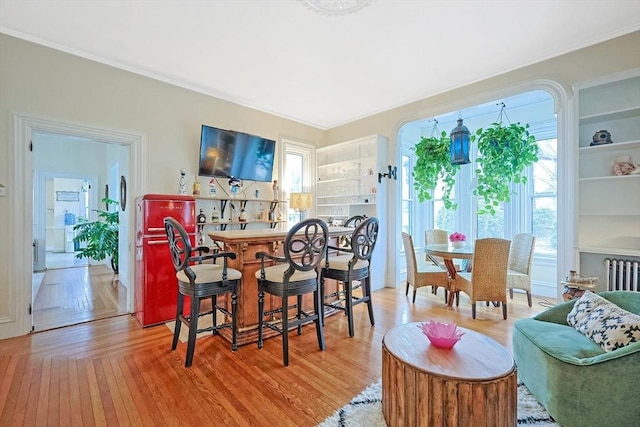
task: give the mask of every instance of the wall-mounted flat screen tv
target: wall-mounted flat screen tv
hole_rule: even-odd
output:
[[[201,134],[199,166],[199,176],[232,177],[244,180],[270,182],[272,178],[275,150],[275,141],[249,134],[202,125]]]

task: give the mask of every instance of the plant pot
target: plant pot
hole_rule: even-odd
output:
[[[463,241],[453,241],[455,242],[451,242],[451,246],[456,249],[463,248],[465,246],[465,242]]]

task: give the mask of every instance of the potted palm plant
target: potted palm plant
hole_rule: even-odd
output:
[[[110,256],[110,263],[114,273],[118,274],[118,249],[119,213],[117,208],[119,204],[117,201],[107,198],[103,198],[102,202],[106,204],[107,210],[94,210],[98,215],[98,220],[91,222],[85,218],[78,218],[78,223],[73,227],[76,234],[74,241],[77,245],[84,241],[85,245],[81,245],[76,255],[77,258],[90,258],[100,262]],[[116,207],[114,211],[108,210],[112,205]]]
[[[439,178],[443,184],[443,193],[442,200],[445,208],[455,210],[458,205],[451,200],[451,195],[455,182],[455,176],[461,166],[457,165],[452,165],[450,157],[450,139],[446,132],[442,131],[439,135],[435,131],[433,136],[429,137],[422,137],[420,142],[414,148],[416,155],[416,163],[413,171],[414,185],[420,202],[432,199],[432,192],[437,186]]]

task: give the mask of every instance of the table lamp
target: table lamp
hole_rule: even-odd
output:
[[[296,210],[300,213],[300,220],[302,221],[304,218],[304,211],[313,207],[313,195],[309,193],[290,193],[290,208]]]

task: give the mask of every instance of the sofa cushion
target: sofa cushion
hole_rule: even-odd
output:
[[[576,303],[573,310],[567,315],[567,320],[575,329],[591,339],[606,351],[612,351],[625,346],[633,342],[640,342],[640,316],[627,311],[599,296],[587,291]]]
[[[580,333],[570,326],[530,319],[520,319],[514,324],[514,328],[519,330],[532,343],[542,351],[552,357],[567,363],[575,365],[587,365],[592,363],[597,356],[605,354],[604,350],[592,340]]]

